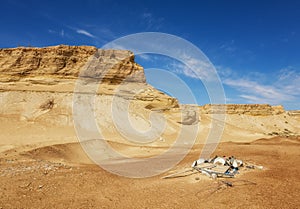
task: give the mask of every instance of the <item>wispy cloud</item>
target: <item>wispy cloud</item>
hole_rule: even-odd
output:
[[[96,30],[102,37],[103,35],[103,38],[109,39],[113,39],[117,38],[116,34],[110,29],[106,27],[97,27]]]
[[[171,70],[176,73],[178,74],[182,74],[188,77],[201,80],[208,80],[215,79],[216,73],[216,72],[212,64],[207,60],[201,59],[197,59],[193,57],[182,54],[181,59],[184,63],[179,62],[175,62],[171,64]]]
[[[137,55],[138,57],[144,60],[149,61],[151,60],[151,55],[145,54],[141,54]]]
[[[93,24],[82,24],[79,26],[72,26],[68,25],[67,28],[77,33],[78,34],[86,36],[90,38],[92,38],[96,45],[101,45],[111,41],[117,37],[113,31],[106,27]]]
[[[159,30],[162,26],[162,22],[163,24],[164,19],[160,17],[155,17],[155,15],[153,13],[149,12],[145,12],[141,14],[141,16],[142,24],[145,25],[147,30],[153,29],[155,30]]]
[[[235,52],[237,48],[236,49],[235,42],[236,41],[232,40],[231,41],[223,43],[219,48],[228,52],[231,53]]]
[[[174,62],[169,65],[171,70],[172,71],[177,74],[181,74],[191,78],[200,79],[202,79],[197,76],[197,75],[191,68],[186,65],[179,62]]]
[[[64,30],[61,30],[60,32],[60,36],[63,37],[64,37],[65,33]]]
[[[106,42],[110,41],[112,39],[118,38],[119,36],[115,34],[115,32],[111,30],[111,28],[105,25],[93,24],[86,24],[82,27],[88,29],[88,31],[91,30],[93,31],[92,35],[97,37],[97,39],[102,39]]]
[[[299,97],[300,95],[300,71],[297,71],[291,67],[286,67],[288,68],[282,69],[280,71],[278,77],[278,82],[286,93],[292,95],[296,97]]]
[[[51,30],[53,29],[48,29],[48,32],[52,34],[58,35],[63,38],[64,36],[65,38],[65,31],[63,29],[59,31]]]
[[[234,88],[240,92],[244,93],[240,95],[239,96],[247,100],[252,103],[279,103],[283,101],[294,99],[294,97],[285,93],[282,88],[279,88],[271,85],[267,85],[261,84],[255,81],[248,80],[242,79],[232,80],[234,79],[224,79],[223,83]]]
[[[180,53],[177,55],[178,59],[162,55],[152,54],[139,54],[138,57],[148,63],[151,62],[159,67],[162,68],[166,69],[178,75],[183,75],[187,77],[199,80],[203,80],[210,81],[215,80],[215,78],[217,74],[213,66],[209,61],[209,60],[202,58],[203,57],[196,58],[196,56],[190,56],[184,53]]]
[[[300,94],[300,72],[295,70],[289,66],[288,68],[275,72],[271,79],[272,79],[272,84],[265,84],[258,79],[254,79],[255,77],[249,78],[251,77],[245,78],[223,78],[223,82],[224,84],[233,88],[242,94],[239,95],[239,97],[250,103],[258,103],[281,104],[287,102],[300,102],[298,101]]]
[[[79,35],[80,34],[93,38],[95,38],[95,36],[89,32],[85,30],[81,29],[77,29],[76,31]]]

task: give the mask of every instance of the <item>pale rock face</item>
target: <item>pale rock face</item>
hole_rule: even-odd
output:
[[[167,110],[174,107],[178,107],[178,100],[162,93],[146,83],[143,67],[136,63],[132,52],[124,50],[106,50],[88,46],[69,46],[61,45],[50,47],[40,48],[24,47],[4,49],[0,49],[0,93],[1,115],[17,115],[21,120],[34,121],[46,121],[49,123],[71,125],[72,121],[72,99],[76,86],[79,81],[84,81],[83,92],[90,82],[99,85],[95,92],[96,97],[107,96],[113,97],[116,96],[135,103],[149,111],[154,109],[159,110]]]
[[[123,50],[108,50],[98,49],[94,55],[90,58],[84,67],[82,72],[81,72],[80,76],[95,79],[100,79],[102,83],[115,84],[119,84],[123,82],[145,83],[146,81],[143,68],[141,66],[134,62],[134,55],[132,52]]]
[[[189,105],[181,105],[182,115],[182,121],[178,123],[180,123],[184,125],[194,125],[198,123],[199,121],[200,116],[199,115],[199,109],[197,107]]]

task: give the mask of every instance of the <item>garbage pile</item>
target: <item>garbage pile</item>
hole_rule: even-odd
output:
[[[199,172],[208,176],[213,179],[220,178],[231,178],[235,177],[236,173],[237,175],[241,169],[263,169],[263,166],[259,166],[252,164],[243,162],[242,160],[238,159],[233,156],[228,157],[224,156],[222,157],[218,156],[214,156],[216,157],[208,159],[201,158],[193,162],[191,168],[187,168],[183,170],[179,171],[176,172],[163,177],[163,179],[182,177],[188,176]]]
[[[224,156],[222,157],[216,156],[213,158],[209,159],[205,159],[201,158],[193,162],[192,167],[194,169],[200,172],[201,173],[206,175],[214,179],[218,178],[219,177],[227,177],[231,178],[238,174],[240,169],[244,167],[251,169],[256,169],[254,168],[262,169],[262,166],[258,166],[254,165],[246,164],[241,160],[237,159],[233,156],[228,157]]]

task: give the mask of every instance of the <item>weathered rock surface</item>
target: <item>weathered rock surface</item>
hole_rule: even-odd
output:
[[[73,79],[78,77],[80,70],[91,56],[97,52],[96,47],[84,46],[67,46],[61,45],[59,46],[40,48],[22,47],[16,48],[0,49],[0,82],[6,82],[27,81],[32,83],[39,78],[46,78],[44,79],[54,78]],[[47,82],[42,82],[43,84],[47,84]]]
[[[276,115],[280,114],[285,113],[284,107],[280,105],[278,106],[272,106],[268,104],[236,104],[218,105],[214,105],[208,104],[200,107],[202,113],[205,114],[214,114],[218,113],[235,114],[239,114],[257,116],[265,116]]]
[[[92,56],[81,70],[80,75],[81,77],[93,79],[100,81],[101,83],[116,84],[121,84],[122,82],[126,82],[145,83],[146,81],[143,68],[141,66],[134,62],[134,55],[132,52],[124,50],[108,50],[98,49],[94,55]]]
[[[0,49],[0,103],[1,107],[0,112],[1,115],[13,115],[18,117],[22,120],[33,121],[41,121],[64,125],[71,125],[72,121],[72,98],[75,90],[84,93],[94,93],[98,97],[109,96],[113,97],[115,96],[138,103],[142,107],[146,107],[150,112],[152,109],[161,110],[166,110],[179,105],[177,100],[159,91],[147,84],[144,73],[144,69],[134,61],[134,53],[124,50],[105,50],[87,46],[69,46],[61,45],[52,47],[38,48],[29,48],[23,47],[7,49]]]
[[[182,119],[182,120],[178,122],[184,125],[194,125],[198,123],[200,119],[199,110],[197,107],[198,106],[186,105],[181,105]]]
[[[134,82],[145,83],[145,78],[143,70],[141,66],[134,62],[134,56],[132,52],[124,50],[105,50],[87,46],[67,46],[62,45],[58,46],[41,48],[25,48],[25,47],[6,49],[0,49],[0,82],[26,82],[30,84],[38,84],[51,85],[69,79],[73,80],[78,78],[78,76],[91,78],[101,80],[101,82],[105,82],[115,84],[125,81],[126,82]]]
[[[288,111],[288,114],[292,116],[300,116],[300,110],[296,110],[292,111]]]

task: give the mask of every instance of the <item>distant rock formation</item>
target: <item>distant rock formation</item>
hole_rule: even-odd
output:
[[[218,105],[206,104],[208,105],[201,106],[200,109],[203,114],[216,114],[220,113],[233,114],[240,114],[256,116],[265,116],[276,115],[280,114],[285,113],[284,107],[280,105],[276,106],[272,106],[268,104],[236,104]]]
[[[300,116],[300,110],[296,110],[292,111],[288,111],[288,114],[292,116]]]
[[[181,121],[178,122],[184,125],[194,125],[198,123],[200,119],[199,110],[197,107],[198,106],[190,105],[181,105],[182,114]]]

